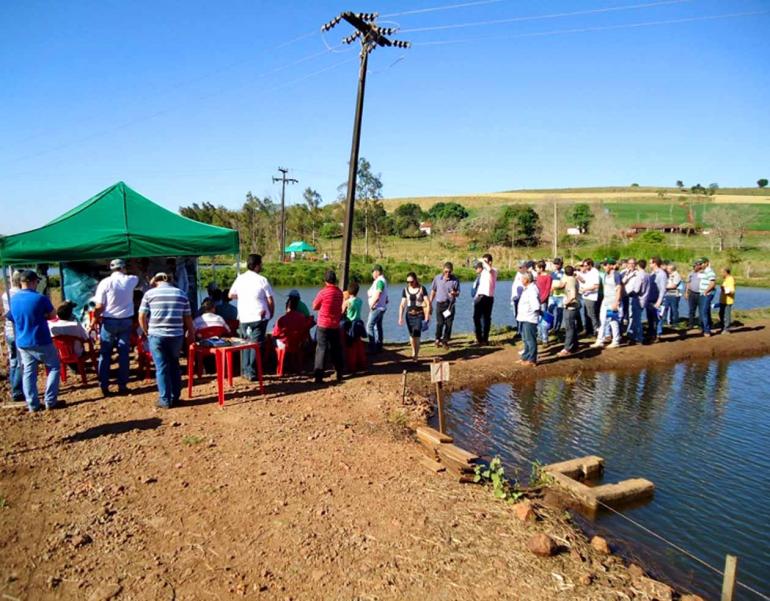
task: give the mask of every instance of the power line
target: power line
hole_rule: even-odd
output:
[[[194,101],[206,100],[220,95],[224,90],[218,91],[200,96],[192,97],[163,109],[131,119],[119,124],[46,149],[18,157],[2,163],[9,164],[34,158],[71,147],[76,144],[92,140],[168,113],[172,112],[178,108]],[[256,75],[253,79],[263,78],[289,68],[328,54],[330,51],[325,49],[305,56],[288,63]],[[294,81],[302,81],[307,77],[304,77]],[[325,68],[317,73],[324,72],[329,68]],[[276,90],[284,86],[277,86]],[[310,73],[311,77],[316,73]],[[229,91],[236,88],[228,88]]]
[[[633,10],[690,2],[693,0],[661,0],[656,2],[615,7],[609,7],[585,10],[541,15],[521,16],[500,19],[454,24],[450,24],[426,27],[421,27],[402,30],[402,33],[408,33],[444,30],[493,25],[527,21],[552,19],[576,16]]]
[[[770,14],[770,11],[758,11],[694,17],[614,25],[554,30],[539,32],[486,36],[481,36],[466,38],[460,38],[452,40],[439,40],[413,43],[414,46],[448,45],[467,42],[487,40],[496,40],[535,37],[546,37],[556,35],[584,33],[639,28],[655,26],[732,18]]]
[[[381,15],[382,18],[418,14],[455,9],[473,6],[484,5],[502,2],[503,0],[477,0],[473,1],[427,8],[408,10],[400,12]]]

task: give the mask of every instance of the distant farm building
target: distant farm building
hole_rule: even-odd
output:
[[[425,235],[430,236],[432,232],[432,222],[428,221],[426,221],[419,224],[419,231],[423,233]]]
[[[649,231],[656,231],[662,233],[673,233],[678,234],[693,235],[697,233],[696,225],[689,223],[683,224],[635,224],[628,227],[625,233],[629,236],[634,236]]]
[[[581,232],[580,228],[574,227],[569,227],[571,228],[567,228],[567,235],[574,236],[580,236],[582,232]]]

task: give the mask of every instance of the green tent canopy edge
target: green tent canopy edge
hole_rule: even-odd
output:
[[[239,253],[239,235],[237,231],[194,221],[164,208],[138,193],[121,181],[99,193],[40,228],[0,238],[0,265],[47,263],[94,260],[119,257],[128,258],[163,256],[200,256]]]
[[[285,247],[284,252],[316,252],[317,248],[304,241],[295,241]]]

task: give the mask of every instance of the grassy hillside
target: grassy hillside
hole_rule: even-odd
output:
[[[456,202],[464,206],[475,216],[494,214],[501,207],[513,204],[538,204],[555,202],[562,204],[584,203],[593,204],[603,204],[614,216],[622,227],[638,223],[685,223],[688,217],[687,209],[680,200],[693,198],[689,192],[681,192],[675,188],[629,187],[597,187],[542,190],[522,190],[492,193],[451,196],[407,197],[384,200],[386,210],[391,211],[400,205],[411,202],[419,205],[423,210],[427,210],[437,202]],[[752,229],[770,232],[770,189],[748,188],[727,188],[718,190],[714,196],[698,196],[694,210],[696,221],[701,222],[704,210],[715,204],[729,204],[738,208],[749,205],[760,214]]]

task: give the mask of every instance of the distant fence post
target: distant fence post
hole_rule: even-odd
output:
[[[726,555],[724,574],[722,590],[721,601],[733,601],[733,595],[735,586],[737,567],[737,557],[730,554]]]

